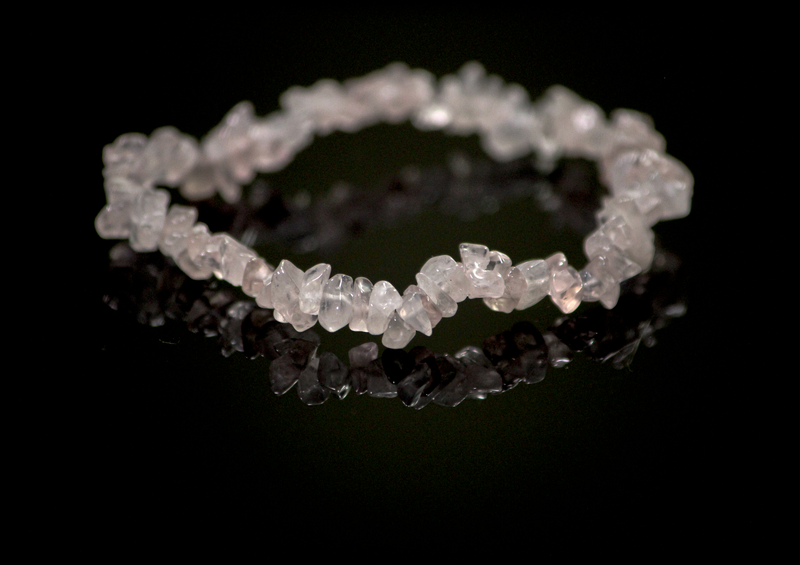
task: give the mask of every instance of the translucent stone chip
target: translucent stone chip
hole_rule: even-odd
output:
[[[404,293],[404,297],[410,293],[418,294],[430,324],[431,330],[436,327],[443,317],[441,311],[422,288],[417,285],[409,285]],[[414,328],[418,331],[422,331],[420,329]]]
[[[562,86],[552,86],[536,104],[536,108],[544,117],[547,129],[557,146],[568,155],[596,157],[602,154],[608,143],[608,126],[603,112],[597,105],[585,100],[570,90]]]
[[[387,328],[383,333],[382,340],[383,345],[392,349],[400,349],[406,346],[412,340],[416,333],[416,331],[402,319],[398,313],[394,312],[390,319]]]
[[[188,236],[197,219],[198,213],[197,209],[193,207],[174,204],[170,207],[166,216],[164,226],[158,244],[160,251],[165,255],[175,258],[186,246]]]
[[[299,296],[299,311],[309,314],[318,314],[322,297],[323,287],[330,277],[331,267],[329,264],[318,264],[308,270],[304,274]]]
[[[217,178],[219,173],[216,167],[210,163],[204,162],[198,162],[194,168],[184,176],[179,189],[181,196],[191,201],[197,201],[207,199],[213,197],[216,192]]]
[[[522,263],[516,266],[525,284],[525,288],[519,298],[519,301],[515,307],[518,310],[524,310],[539,302],[543,298],[548,295],[550,287],[550,282],[549,269],[547,263],[543,260],[530,260]]]
[[[621,279],[618,271],[616,271],[609,266],[609,262],[603,255],[592,259],[580,273],[582,285],[580,297],[582,301],[600,301],[606,308],[610,309],[616,306],[620,293],[620,285]]]
[[[468,294],[469,298],[497,298],[502,297],[505,287],[503,278],[499,271],[487,270],[474,267],[466,269],[466,272],[470,285]]]
[[[169,193],[165,190],[145,188],[138,196],[131,210],[130,223],[130,245],[135,251],[142,252],[156,251],[158,244],[165,221],[170,198]]]
[[[654,233],[642,224],[632,220],[628,215],[621,212],[615,212],[591,234],[584,240],[584,249],[589,259],[602,255],[607,255],[610,250],[615,249],[623,254],[625,258],[636,264],[640,271],[648,269],[652,262],[654,254]]]
[[[461,302],[467,298],[471,285],[467,277],[463,264],[459,264],[452,258],[446,255],[441,255],[429,259],[423,266],[420,272],[428,277],[436,284],[456,302]],[[426,291],[436,302],[436,298],[432,294],[426,290]],[[442,308],[443,314],[447,318],[444,308]]]
[[[263,281],[259,292],[256,298],[256,302],[260,307],[272,309],[275,307],[273,296],[273,283],[274,271],[271,271]],[[277,320],[278,313],[277,310],[274,314]]]
[[[423,273],[417,273],[416,278],[418,285],[428,296],[436,307],[440,310],[442,317],[450,317],[454,316],[457,310],[457,306],[456,302],[449,294],[444,291],[429,277]]]
[[[130,224],[133,207],[144,189],[141,185],[123,177],[106,178],[104,185],[106,196],[107,204],[98,215],[95,222],[96,231],[103,239],[122,239],[130,237]]]
[[[273,274],[272,281],[272,295],[275,311],[280,313],[287,322],[290,322],[294,313],[299,311],[299,291],[303,281],[303,272],[288,260],[282,260]]]
[[[287,322],[291,324],[296,331],[301,332],[308,330],[316,324],[318,317],[317,315],[311,315],[302,312],[298,309],[292,312],[291,316],[287,318]]]
[[[527,281],[519,267],[512,267],[507,273],[504,278],[504,290],[502,295],[497,298],[484,298],[483,301],[491,310],[507,313],[512,312],[519,304],[528,287]]]
[[[357,277],[354,283],[353,296],[353,314],[349,326],[350,330],[355,331],[368,332],[367,321],[369,310],[370,297],[373,290],[373,286],[371,282],[364,277]]]
[[[597,301],[610,290],[613,285],[618,285],[620,281],[608,267],[605,257],[594,257],[580,272],[582,284],[581,295],[581,300],[590,302]]]
[[[512,268],[512,262],[509,256],[501,252],[492,250],[489,254],[489,261],[485,269],[498,272],[501,276],[505,278]]]
[[[264,172],[271,172],[280,170],[290,163],[296,154],[311,143],[313,139],[313,126],[311,121],[283,113],[276,112],[263,119],[256,121],[249,130],[249,134],[252,140],[251,153],[254,166],[257,171]]]
[[[466,269],[477,268],[486,270],[490,260],[489,255],[490,251],[489,248],[483,245],[466,243],[459,244],[459,250],[462,261]]]
[[[267,283],[268,279],[270,280],[275,269],[263,259],[259,257],[253,257],[245,266],[241,285],[244,293],[252,297],[258,297]]]
[[[354,281],[349,275],[337,274],[332,277],[324,284],[319,311],[319,324],[329,332],[334,332],[349,324],[353,316]]]
[[[148,143],[148,138],[142,133],[127,133],[118,137],[112,144],[106,145],[103,149],[103,157],[104,167],[103,174],[105,178],[116,177],[121,177],[138,180],[137,175],[141,165],[142,155]]]
[[[566,314],[574,311],[580,304],[581,278],[578,272],[572,267],[566,267],[551,274],[550,289],[549,293],[553,302],[558,306],[561,311]]]
[[[430,336],[432,332],[432,324],[424,305],[423,300],[429,299],[422,289],[415,285],[411,285],[405,291],[403,297],[402,305],[397,311],[399,315],[411,328],[424,334]]]
[[[195,262],[202,267],[208,269],[219,279],[223,279],[222,262],[222,254],[227,238],[231,237],[227,234],[214,234],[203,241],[203,245],[195,251],[190,250],[190,254]]]
[[[630,109],[616,109],[611,112],[610,119],[611,123],[608,138],[608,149],[612,150],[616,147],[633,147],[650,149],[664,153],[666,146],[666,142],[662,135],[655,130],[652,119],[647,115]]]
[[[143,181],[149,184],[165,184],[169,186],[177,186],[194,166],[199,157],[199,148],[196,140],[172,127],[162,127],[153,132],[141,156],[141,161],[138,174]]]
[[[658,221],[685,217],[690,212],[693,187],[693,177],[684,164],[670,156],[651,149],[636,148],[624,151],[615,156],[606,173],[612,194],[616,196],[628,196],[636,203],[642,213],[648,217],[650,226]]]
[[[619,298],[621,289],[619,284],[615,283],[609,287],[607,291],[602,295],[601,295],[599,299],[602,305],[607,309],[613,309],[617,305]]]
[[[204,280],[209,278],[212,274],[211,269],[195,261],[210,236],[208,228],[205,224],[199,222],[193,226],[188,235],[185,248],[176,256],[176,261],[179,267],[191,278],[198,280]]]
[[[370,334],[377,335],[384,333],[395,310],[402,306],[402,298],[397,290],[391,284],[386,281],[379,281],[374,287],[370,296],[367,323],[367,327]]]
[[[221,266],[222,278],[235,286],[242,286],[245,269],[249,262],[256,257],[255,252],[228,235],[224,234],[221,250]]]

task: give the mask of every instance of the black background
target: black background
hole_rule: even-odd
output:
[[[83,56],[92,73],[83,87],[92,120],[81,147],[86,201],[80,216],[91,276],[86,286],[91,418],[88,434],[101,503],[108,511],[142,507],[203,508],[211,501],[244,502],[284,516],[313,521],[322,530],[338,528],[330,523],[384,525],[392,531],[413,519],[427,525],[475,518],[507,532],[542,521],[600,520],[612,513],[623,527],[654,523],[676,513],[709,511],[706,426],[698,399],[701,321],[707,307],[698,283],[704,247],[696,245],[696,229],[709,215],[709,165],[703,158],[705,86],[702,58],[691,54],[692,32],[684,27],[678,32],[639,26],[604,27],[481,14],[455,16],[446,12],[397,17],[283,17],[246,13],[203,29],[144,22],[135,33],[95,32]],[[353,396],[318,407],[303,406],[293,390],[280,399],[269,392],[266,361],[222,356],[216,343],[182,329],[145,327],[102,304],[102,281],[111,245],[93,233],[93,218],[103,205],[101,149],[122,133],[170,125],[201,138],[235,103],[249,98],[261,116],[276,109],[278,96],[289,86],[359,76],[398,60],[441,76],[453,72],[468,60],[479,60],[489,71],[527,88],[534,99],[552,84],[563,84],[608,111],[621,106],[650,114],[667,141],[667,151],[686,164],[695,176],[696,195],[690,217],[655,226],[660,240],[691,267],[687,314],[657,334],[658,345],[639,350],[630,369],[617,370],[578,358],[565,369],[551,370],[546,380],[481,402],[469,401],[454,409],[431,406],[417,413],[396,401]],[[524,204],[466,224],[434,214],[364,237],[334,259],[286,255],[304,269],[324,259],[335,271],[388,280],[403,289],[428,256],[455,253],[459,241],[476,241],[508,253],[515,262],[560,251],[581,267],[581,237],[552,228],[545,215]],[[418,132],[407,126],[373,128],[355,135],[337,134],[316,141],[283,172],[269,178],[290,194],[296,186],[314,192],[342,179],[369,186],[407,164],[441,164],[453,148],[480,155],[477,142]],[[451,353],[527,318],[544,330],[559,314],[549,302],[506,318],[474,302],[463,303],[457,316],[442,323],[428,343],[418,336],[413,342]],[[332,336],[321,331],[324,348],[345,354],[367,334]]]

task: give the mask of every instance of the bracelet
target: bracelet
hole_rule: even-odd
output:
[[[628,110],[615,110],[607,121],[599,107],[556,85],[534,104],[521,86],[505,83],[473,61],[437,82],[429,72],[397,64],[343,83],[325,79],[308,88],[292,87],[280,97],[281,109],[263,118],[255,117],[250,102],[239,103],[200,143],[172,128],[160,128],[151,135],[125,134],[103,149],[106,204],[94,222],[101,238],[128,239],[134,251],[160,251],[173,259],[188,276],[200,280],[214,276],[240,287],[262,307],[274,309],[275,319],[303,332],[317,323],[331,333],[344,327],[381,336],[387,348],[403,348],[418,332],[429,335],[442,318],[454,316],[458,303],[468,298],[481,298],[493,311],[525,310],[548,295],[564,314],[574,311],[582,301],[599,301],[609,310],[617,304],[621,282],[649,269],[654,253],[652,226],[658,221],[686,216],[690,210],[693,180],[686,166],[664,153],[665,143],[647,116]],[[194,207],[175,204],[169,207],[170,193],[154,186],[177,187],[187,200],[203,200],[218,194],[229,203],[240,199],[243,185],[253,181],[256,173],[281,170],[317,135],[325,135],[335,130],[353,132],[379,122],[398,123],[409,119],[420,130],[440,129],[456,135],[478,134],[484,151],[501,163],[536,153],[542,168],[563,156],[596,159],[602,180],[611,190],[596,215],[598,226],[583,242],[589,261],[580,272],[570,266],[562,253],[513,265],[508,255],[479,244],[460,244],[460,262],[445,254],[428,260],[401,296],[392,283],[332,273],[330,264],[318,264],[304,272],[286,259],[274,267],[227,233],[211,234]]]

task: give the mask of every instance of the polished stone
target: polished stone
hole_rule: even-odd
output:
[[[303,280],[299,292],[299,310],[304,313],[314,315],[319,313],[320,305],[322,299],[323,287],[330,277],[331,267],[329,264],[317,264],[304,273]]]
[[[221,264],[222,278],[234,286],[242,286],[245,269],[249,262],[257,256],[253,251],[230,236],[225,233],[221,250]]]
[[[397,311],[400,316],[411,328],[424,334],[430,336],[432,332],[432,324],[423,303],[423,299],[429,299],[422,289],[415,285],[411,285],[406,290],[403,296],[403,301],[401,306]]]
[[[388,281],[379,281],[374,286],[370,296],[368,316],[367,317],[367,327],[370,334],[375,335],[380,335],[385,332],[393,315],[395,310],[401,307],[403,302],[399,292]]]
[[[319,322],[322,327],[331,333],[337,331],[350,323],[353,316],[354,281],[349,275],[337,274],[330,278],[324,285],[319,310]]]
[[[452,257],[445,255],[430,258],[423,266],[420,272],[427,276],[456,302],[460,302],[466,299],[471,285],[466,275],[464,265],[455,261]],[[444,312],[446,311],[442,308],[444,317],[448,317]],[[431,297],[432,297],[436,303],[436,299],[426,290]]]
[[[530,260],[522,263],[516,266],[525,284],[524,289],[515,308],[518,310],[523,310],[528,308],[542,300],[549,293],[550,283],[550,273],[546,261],[542,260]],[[515,286],[519,283],[514,282]]]
[[[433,303],[440,311],[442,317],[450,317],[454,316],[457,310],[457,305],[455,300],[438,286],[433,280],[423,273],[417,273],[416,280],[419,287],[426,293]]]
[[[412,340],[417,332],[403,320],[395,310],[382,337],[382,342],[385,347],[395,349],[400,349],[406,346]]]
[[[353,331],[368,332],[367,320],[369,312],[369,304],[373,286],[371,282],[364,277],[357,277],[354,283],[352,305],[353,303],[353,312],[352,317],[349,323],[349,329]]]
[[[246,265],[244,269],[242,281],[242,291],[249,296],[257,298],[261,293],[265,285],[271,282],[271,277],[275,269],[263,259],[256,256],[251,259]]]
[[[185,206],[174,204],[170,207],[166,216],[164,226],[158,244],[159,250],[165,255],[175,258],[185,249],[188,237],[192,228],[197,220],[198,212],[195,207]]]

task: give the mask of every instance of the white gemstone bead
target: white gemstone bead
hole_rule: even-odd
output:
[[[303,278],[303,282],[300,288],[299,303],[299,307],[300,311],[308,314],[318,314],[322,297],[323,287],[330,277],[331,267],[329,264],[318,264],[306,271]]]
[[[684,217],[690,212],[693,187],[693,177],[684,164],[672,157],[650,149],[636,149],[624,150],[616,156],[607,173],[611,191],[616,196],[628,196],[636,202],[643,214],[647,215],[651,226],[657,221]]]
[[[370,296],[368,317],[367,318],[367,327],[370,334],[375,335],[381,335],[386,329],[393,312],[402,306],[402,298],[398,292],[391,284],[386,281],[380,281],[375,284]]]
[[[288,322],[293,326],[296,331],[301,332],[311,328],[316,324],[318,317],[317,315],[312,315],[304,313],[297,309],[292,312],[290,319],[288,317]]]
[[[654,233],[643,224],[630,220],[628,216],[621,213],[614,213],[584,241],[584,250],[590,259],[600,255],[606,255],[612,248],[621,251],[624,256],[638,266],[640,271],[648,269],[652,262],[654,254]]]
[[[613,285],[619,286],[620,281],[608,268],[606,260],[603,256],[592,258],[580,272],[582,287],[580,297],[582,301],[592,302],[597,301],[610,290]]]
[[[577,271],[572,267],[567,266],[551,273],[550,286],[550,295],[552,300],[564,314],[574,311],[580,304],[581,278]]]
[[[334,332],[349,324],[353,316],[354,281],[349,275],[337,274],[330,278],[324,285],[319,310],[319,324],[329,332]]]
[[[498,298],[484,298],[483,300],[486,305],[493,310],[506,313],[512,312],[519,304],[528,287],[526,279],[519,267],[512,267],[508,271],[504,278],[504,291],[502,296]],[[542,296],[546,295],[546,291]]]
[[[429,259],[423,266],[420,272],[426,275],[433,281],[456,302],[460,302],[466,299],[471,285],[466,275],[463,264],[458,263],[452,258],[446,255],[441,255]],[[431,297],[437,300],[426,290]]]
[[[353,298],[353,315],[349,325],[350,330],[364,332],[368,332],[367,321],[369,310],[370,297],[373,290],[373,286],[371,282],[364,277],[357,277],[354,283]]]
[[[274,271],[271,271],[263,281],[259,292],[256,298],[256,302],[260,307],[265,308],[274,309],[275,307],[273,296],[273,281]],[[274,313],[275,316],[277,320],[277,312]]]
[[[430,336],[432,332],[432,324],[423,303],[423,298],[428,299],[427,295],[417,286],[411,285],[406,290],[403,296],[402,306],[397,311],[400,316],[409,326],[425,335]]]
[[[551,276],[555,272],[562,270],[568,266],[568,262],[565,255],[560,252],[558,252],[545,259],[548,270]]]
[[[284,319],[291,322],[293,314],[298,311],[299,301],[299,290],[303,280],[303,272],[288,260],[282,260],[273,274],[272,283],[272,296],[275,310],[281,314]]]
[[[105,188],[107,204],[96,217],[95,225],[98,235],[106,239],[122,239],[130,237],[130,220],[133,207],[137,199],[144,189],[141,185],[123,177],[111,177],[105,179]]]
[[[258,297],[268,279],[270,279],[275,269],[263,259],[259,257],[254,257],[246,264],[243,274],[242,287],[243,292],[249,296],[254,297]]]
[[[193,201],[197,201],[207,199],[213,197],[216,192],[216,168],[211,164],[201,160],[196,163],[193,169],[185,175],[180,185],[179,191],[182,196],[188,200]]]
[[[147,137],[140,133],[128,133],[120,136],[115,140],[113,144],[107,145],[103,148],[103,157],[104,167],[103,174],[105,178],[116,177],[123,177],[133,179],[138,173],[143,153],[147,145],[148,141]]]
[[[616,109],[611,112],[610,117],[611,123],[608,138],[608,145],[607,149],[610,153],[616,148],[627,147],[648,148],[663,153],[666,147],[666,143],[662,135],[655,130],[651,117],[630,109]]]
[[[404,321],[395,310],[392,315],[386,329],[383,333],[382,342],[387,348],[398,349],[405,347],[411,341],[415,335],[415,330]]]
[[[523,310],[528,308],[537,303],[549,293],[550,285],[550,272],[546,261],[542,260],[532,260],[521,263],[516,267],[519,271],[525,283],[525,287],[515,308],[518,310]]]
[[[466,273],[470,282],[469,298],[498,298],[502,296],[504,291],[504,283],[502,275],[497,271],[487,270],[476,267],[466,269]]]
[[[165,184],[169,186],[177,186],[183,178],[193,167],[199,156],[199,148],[196,140],[172,127],[162,127],[153,132],[142,154],[139,175],[141,179],[149,184]]]
[[[226,234],[213,234],[205,240],[202,247],[194,257],[194,261],[199,265],[212,271],[215,277],[222,279],[222,250],[227,237],[231,237]]]
[[[255,252],[243,245],[227,234],[224,234],[221,249],[221,256],[222,278],[234,286],[242,286],[245,269],[248,263],[256,257]]]
[[[605,294],[600,296],[600,301],[603,306],[607,309],[613,309],[617,305],[620,295],[620,286],[617,282],[609,287]]]
[[[417,273],[416,278],[419,287],[427,294],[434,304],[441,312],[442,317],[452,317],[457,312],[457,305],[455,301],[449,294],[445,292],[429,277],[423,273]]]
[[[252,152],[253,163],[256,169],[261,172],[271,172],[283,169],[294,157],[298,152],[310,144],[313,139],[313,130],[311,121],[293,116],[282,112],[274,112],[265,118],[256,121],[250,129],[249,134],[253,141]]]
[[[156,251],[158,244],[164,225],[170,198],[169,193],[165,190],[146,188],[136,199],[131,210],[130,221],[130,245],[135,251],[142,252]]]
[[[498,251],[491,251],[489,254],[489,260],[488,264],[485,268],[488,270],[492,270],[498,272],[501,276],[505,278],[512,268],[512,260],[505,254]]]
[[[159,250],[165,255],[175,258],[186,246],[188,236],[192,227],[195,223],[197,219],[198,213],[197,209],[193,207],[174,204],[170,208],[165,220],[165,223],[159,241]]]
[[[489,255],[490,252],[489,248],[483,245],[466,243],[459,244],[459,250],[462,261],[467,270],[472,268],[487,269],[487,266],[490,260]]]
[[[551,133],[556,143],[567,155],[596,157],[600,155],[607,146],[608,128],[603,111],[596,105],[583,99],[573,92],[562,86],[552,86],[537,104],[537,108],[543,115],[548,129]]]
[[[418,293],[432,329],[442,320],[442,312],[425,292],[417,285],[409,285],[404,293],[404,296],[409,293]]]
[[[176,261],[179,267],[190,277],[196,280],[203,280],[209,278],[212,274],[211,269],[206,266],[199,264],[195,259],[200,256],[200,252],[210,236],[207,226],[199,222],[193,226],[188,235],[184,249],[176,256]]]

